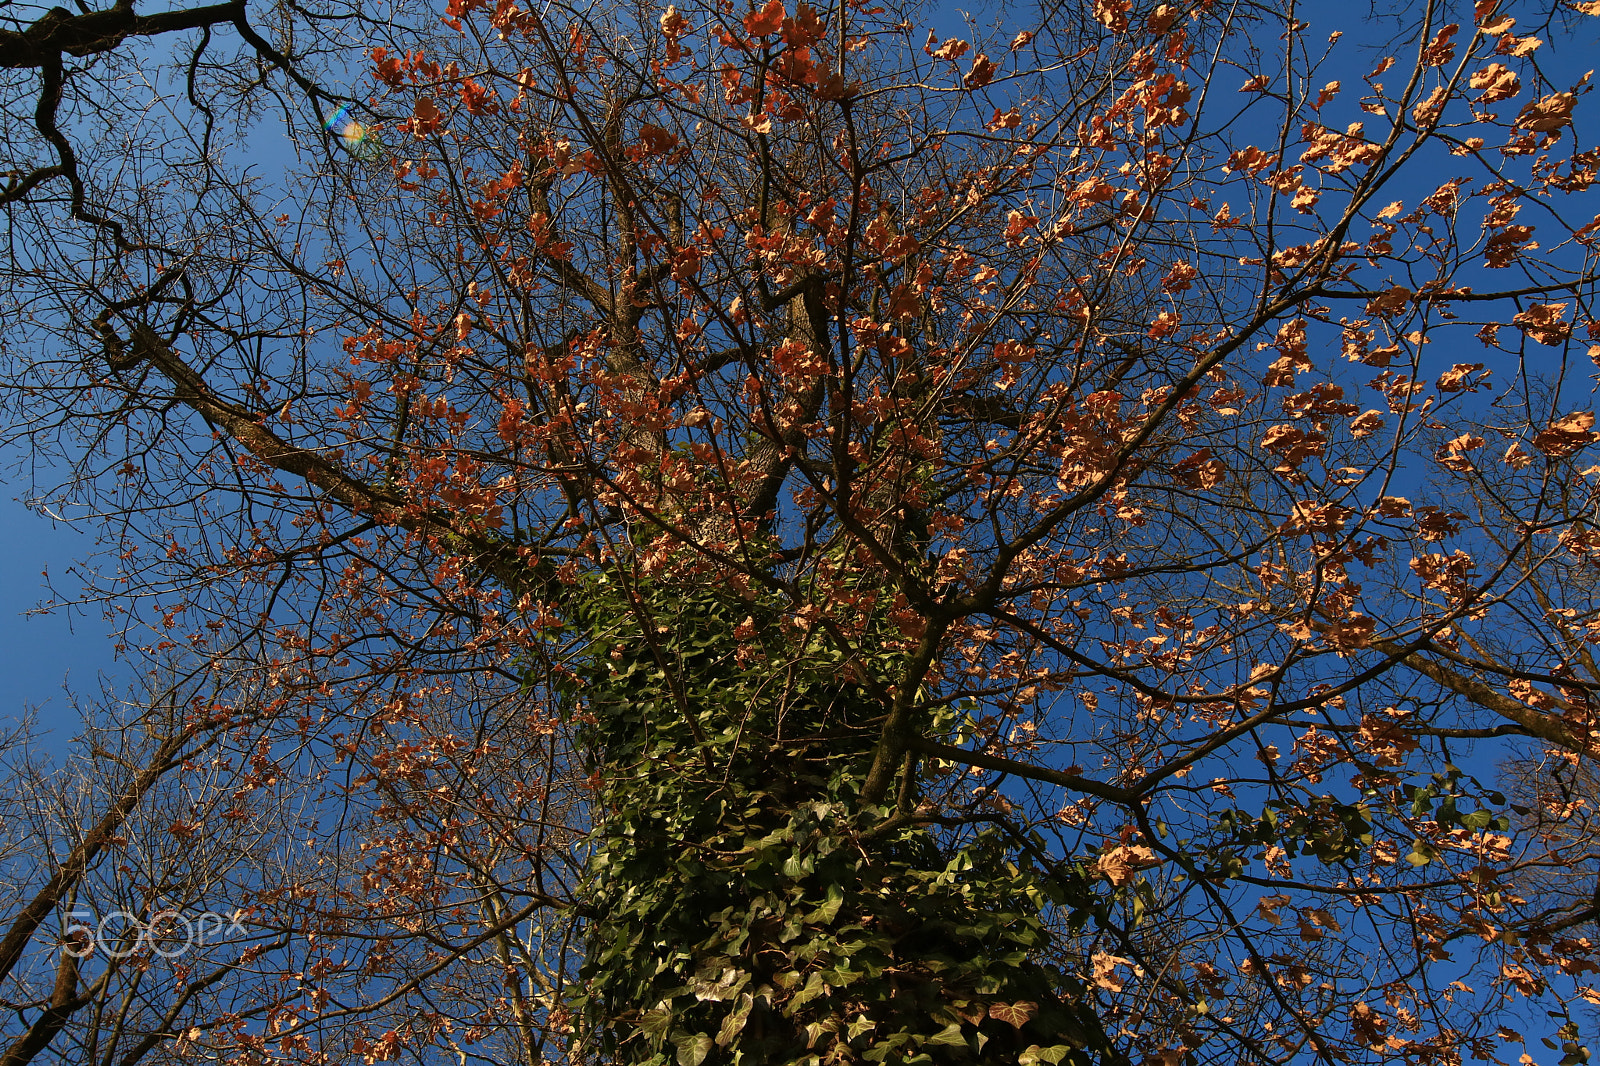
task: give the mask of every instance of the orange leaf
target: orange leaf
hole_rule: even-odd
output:
[[[668,152],[678,144],[678,136],[665,129],[646,123],[641,126],[640,133],[641,143],[646,154],[653,155]]]
[[[1569,124],[1576,100],[1572,93],[1558,93],[1546,96],[1538,101],[1529,103],[1520,114],[1516,124],[1518,128],[1540,133],[1552,133]]]
[[[1538,343],[1556,347],[1570,336],[1572,325],[1564,319],[1567,303],[1561,303],[1535,304],[1513,317],[1513,323],[1522,329],[1525,334]]]
[[[1113,32],[1118,33],[1126,32],[1129,25],[1128,13],[1133,6],[1131,0],[1097,0],[1095,11],[1095,18]]]
[[[1520,88],[1518,75],[1499,63],[1493,63],[1471,75],[1469,83],[1474,90],[1481,90],[1480,101],[1484,103],[1492,103],[1515,96]]]
[[[825,28],[816,11],[808,4],[801,2],[797,6],[794,18],[786,18],[782,24],[782,37],[786,44],[793,48],[805,47],[820,41],[825,33]]]
[[[420,138],[438,131],[442,123],[442,115],[432,98],[424,96],[419,98],[415,103],[413,117],[410,121],[410,127],[413,135]]]
[[[997,66],[984,54],[979,54],[974,60],[972,68],[964,79],[965,86],[971,90],[987,85],[992,79]]]
[[[753,36],[763,36],[776,33],[782,25],[785,15],[783,0],[771,0],[758,12],[753,12],[744,17],[744,25],[746,32]]]
[[[1554,458],[1564,458],[1599,439],[1600,435],[1591,430],[1596,418],[1592,412],[1580,411],[1568,415],[1551,424],[1546,430],[1535,436],[1533,443],[1542,453]]]

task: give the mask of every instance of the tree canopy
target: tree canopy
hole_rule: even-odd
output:
[[[1596,950],[1597,506],[1596,130],[1573,57],[1596,32],[1600,3],[1428,2],[1389,13],[1247,2],[1096,0],[968,13],[865,0],[699,5],[289,0],[153,10],[4,8],[2,395],[15,454],[40,471],[36,499],[99,531],[105,552],[79,575],[148,684],[92,702],[73,758],[41,767],[13,737],[11,780],[44,803],[6,819],[0,1062],[435,1063],[1251,1063],[1587,1061]]]

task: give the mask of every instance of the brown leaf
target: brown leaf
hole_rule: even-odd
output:
[[[1596,420],[1592,412],[1574,412],[1553,423],[1544,431],[1535,436],[1533,444],[1539,451],[1553,458],[1565,458],[1598,439],[1600,435],[1590,429]]]
[[[1554,133],[1570,123],[1572,112],[1575,106],[1575,96],[1569,92],[1548,95],[1525,106],[1517,120],[1516,127],[1538,133]]]
[[[1096,861],[1097,871],[1114,885],[1119,887],[1132,881],[1138,869],[1155,865],[1158,861],[1152,849],[1142,845],[1120,845],[1101,854]]]
[[[997,65],[984,54],[979,54],[974,60],[972,68],[964,79],[964,85],[970,89],[976,89],[988,84],[993,78]]]
[[[1095,18],[1114,33],[1125,33],[1129,26],[1129,13],[1132,8],[1132,0],[1097,0],[1095,7]]]
[[[1257,903],[1256,909],[1261,916],[1274,926],[1281,925],[1283,918],[1278,912],[1280,908],[1288,905],[1291,901],[1289,896],[1280,894],[1262,896]]]
[[[1570,336],[1572,326],[1564,318],[1567,302],[1544,304],[1535,304],[1515,316],[1511,322],[1522,329],[1524,333],[1536,342],[1551,346],[1558,346]]]
[[[764,36],[777,33],[783,22],[785,14],[783,0],[770,0],[759,12],[753,12],[745,16],[743,23],[746,32],[753,36]]]
[[[1365,312],[1370,315],[1388,316],[1403,310],[1411,301],[1413,292],[1404,286],[1396,285],[1389,289],[1370,298],[1367,302]]]
[[[640,127],[640,138],[645,154],[650,155],[662,154],[671,150],[678,144],[678,137],[668,130],[646,123]]]
[[[443,121],[442,115],[432,97],[422,96],[414,103],[413,116],[409,123],[412,134],[419,138],[427,136],[438,131]]]
[[[1101,952],[1095,952],[1091,958],[1092,973],[1091,978],[1094,986],[1113,992],[1121,992],[1125,983],[1114,973],[1118,964],[1131,965],[1131,960]]]
[[[1480,90],[1479,102],[1485,104],[1497,102],[1514,96],[1521,90],[1518,75],[1500,63],[1493,63],[1471,75],[1469,83],[1472,89]]]

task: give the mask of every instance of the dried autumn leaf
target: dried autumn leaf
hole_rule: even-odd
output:
[[[1256,909],[1259,914],[1274,926],[1280,926],[1284,917],[1278,913],[1280,909],[1292,902],[1290,896],[1279,894],[1262,896],[1257,902]]]
[[[1500,63],[1493,63],[1473,74],[1469,81],[1471,88],[1481,91],[1477,101],[1485,104],[1497,102],[1515,96],[1520,90],[1520,82],[1517,74]]]
[[[418,98],[413,109],[413,115],[409,122],[410,129],[414,136],[421,138],[437,132],[442,124],[442,115],[435,102],[431,97],[424,96]]]
[[[1082,204],[1102,203],[1113,199],[1118,191],[1116,187],[1103,179],[1097,177],[1085,179],[1077,184],[1067,195],[1070,200]]]
[[[1466,457],[1466,453],[1483,447],[1487,443],[1483,437],[1468,433],[1459,436],[1447,442],[1435,456],[1436,461],[1445,468],[1458,472],[1467,472],[1473,469],[1472,461]]]
[[[1365,307],[1365,314],[1385,317],[1390,316],[1406,308],[1411,301],[1413,295],[1412,291],[1404,286],[1396,284],[1390,288],[1371,297]]]
[[[1324,454],[1326,438],[1313,429],[1304,429],[1297,425],[1281,424],[1269,428],[1260,443],[1260,448],[1280,454],[1283,463],[1277,468],[1281,473],[1296,469],[1309,458]]]
[[[783,21],[781,32],[782,38],[791,49],[804,48],[821,40],[826,32],[823,22],[815,9],[802,0],[797,6],[794,16]]]
[[[775,34],[780,30],[785,16],[784,0],[770,0],[764,7],[745,16],[743,23],[746,33],[757,37]]]
[[[1276,164],[1278,156],[1274,153],[1265,151],[1255,146],[1249,146],[1233,151],[1223,168],[1224,172],[1239,172],[1255,174]]]
[[[1423,99],[1413,107],[1411,114],[1414,123],[1419,127],[1428,127],[1437,122],[1442,113],[1444,105],[1448,99],[1448,93],[1444,87],[1436,87]]]
[[[1094,986],[1112,992],[1121,992],[1125,984],[1116,974],[1117,965],[1132,965],[1132,961],[1127,958],[1112,955],[1102,952],[1096,952],[1091,957],[1091,979]]]
[[[988,84],[992,79],[997,68],[995,63],[988,58],[986,54],[980,54],[974,59],[972,67],[963,80],[963,84],[970,89],[976,89]]]
[[[1225,464],[1213,455],[1210,448],[1202,448],[1179,462],[1174,468],[1174,474],[1180,482],[1202,490],[1209,490],[1223,483],[1227,479],[1228,470]]]
[[[1158,861],[1152,849],[1142,845],[1119,845],[1101,854],[1096,861],[1096,871],[1114,886],[1122,886],[1133,880],[1138,870],[1155,865]]]
[[[1456,52],[1452,40],[1459,29],[1459,25],[1453,23],[1443,26],[1422,52],[1421,61],[1425,66],[1440,66],[1450,61]]]
[[[1440,393],[1445,393],[1471,390],[1475,388],[1470,379],[1472,375],[1484,370],[1484,363],[1464,364],[1458,363],[1453,365],[1451,369],[1442,373],[1434,385]]]
[[[1571,334],[1572,325],[1564,317],[1568,303],[1535,304],[1513,317],[1512,321],[1531,339],[1541,344],[1555,346],[1562,344]]]
[[[1095,19],[1114,33],[1125,33],[1129,26],[1129,13],[1132,8],[1132,0],[1096,0],[1095,9]]]
[[[1535,436],[1532,443],[1542,453],[1553,458],[1565,458],[1600,438],[1600,434],[1595,433],[1591,429],[1595,422],[1595,414],[1587,411],[1579,411],[1568,415],[1550,424],[1546,429]]]
[[[1383,428],[1384,420],[1380,412],[1376,410],[1367,410],[1351,421],[1350,429],[1353,437],[1360,439],[1370,436]]]
[[[1015,243],[1027,230],[1037,227],[1039,221],[1037,217],[1018,210],[1012,210],[1007,217],[1007,224],[1004,234],[1005,240],[1009,243]]]
[[[819,79],[815,88],[815,93],[819,99],[834,101],[847,100],[859,95],[860,89],[859,83],[855,81],[846,82],[840,74],[830,72]]]
[[[668,130],[646,123],[641,126],[640,137],[645,154],[650,155],[662,154],[671,150],[678,145],[678,137]]]
[[[1542,39],[1531,35],[1519,38],[1508,34],[1500,40],[1497,51],[1502,54],[1506,54],[1519,58],[1524,58],[1531,55],[1539,49],[1544,43]],[[1500,24],[1505,28],[1509,28],[1514,20],[1508,17]],[[1490,32],[1486,26],[1486,31]]]
[[[1021,114],[1014,108],[1006,112],[1002,112],[996,107],[992,118],[985,125],[985,129],[989,132],[999,132],[1000,130],[1017,128],[1021,123]]]
[[[1576,103],[1575,94],[1564,92],[1548,95],[1525,106],[1516,121],[1517,128],[1539,133],[1554,133],[1569,124]]]
[[[1545,985],[1544,979],[1523,966],[1508,962],[1501,965],[1501,978],[1516,988],[1519,993],[1525,997],[1537,996],[1542,991]]]
[[[664,13],[660,16],[659,25],[663,34],[670,38],[678,37],[692,31],[687,21],[675,6],[669,5]]]
[[[1301,213],[1308,214],[1312,213],[1321,195],[1319,191],[1308,187],[1303,187],[1294,194],[1291,200],[1291,206]]]

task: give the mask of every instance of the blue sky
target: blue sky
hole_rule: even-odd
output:
[[[0,707],[0,719],[17,718],[33,707],[44,735],[41,751],[60,759],[79,724],[65,685],[88,697],[98,691],[101,674],[124,675],[115,659],[108,624],[95,608],[36,613],[33,608],[52,597],[44,575],[48,572],[56,593],[69,595],[75,586],[70,569],[94,552],[94,535],[29,511],[22,501],[31,487],[21,478],[0,482],[0,602],[0,665],[8,681]],[[1575,41],[1560,51],[1559,71],[1576,64],[1575,77],[1593,61]],[[1529,1029],[1531,1054],[1547,1064],[1555,1060],[1536,1045],[1540,1031]],[[949,18],[950,33],[961,33],[959,23]],[[940,22],[951,12],[940,10]]]
[[[30,486],[19,480],[7,479],[0,500],[0,636],[0,669],[8,682],[0,699],[0,720],[20,717],[28,707],[36,707],[39,725],[50,732],[43,750],[58,756],[76,731],[77,716],[63,687],[68,681],[82,695],[98,691],[97,675],[114,670],[113,643],[98,612],[58,611],[44,615],[31,610],[51,597],[44,574],[46,570],[60,591],[71,588],[70,566],[88,556],[93,546],[93,536],[27,510],[22,501]]]

